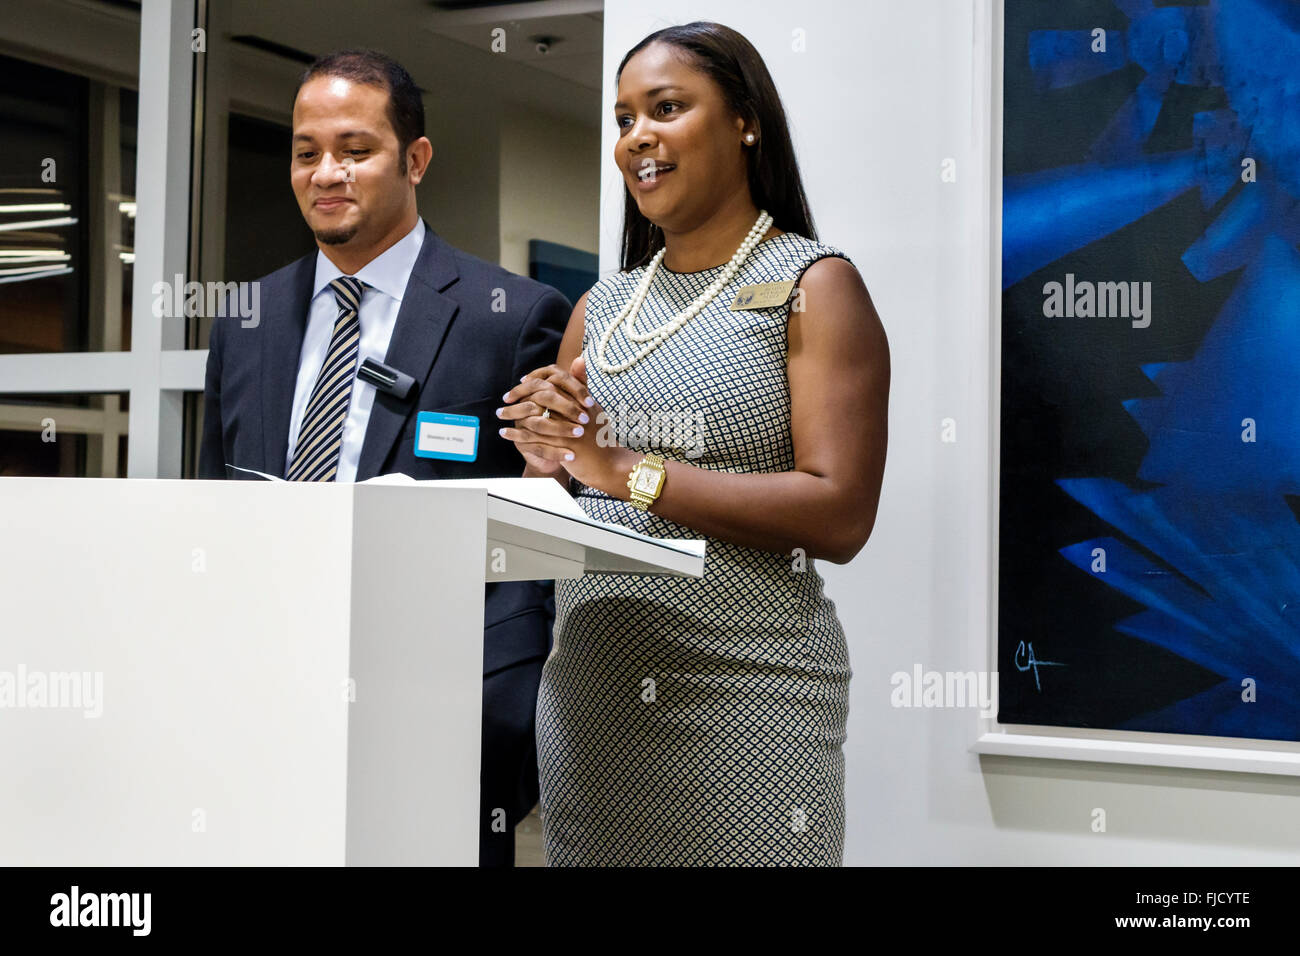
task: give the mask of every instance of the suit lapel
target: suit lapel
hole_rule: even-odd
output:
[[[421,249],[407,283],[384,363],[410,375],[417,381],[416,394],[403,403],[382,392],[377,393],[369,418],[357,469],[356,480],[361,481],[376,476],[394,446],[404,423],[423,389],[431,368],[458,307],[456,301],[441,293],[458,278],[452,249],[425,223],[425,234]]]
[[[311,254],[295,262],[287,279],[287,288],[280,295],[269,289],[263,299],[268,306],[265,310],[261,360],[261,383],[264,460],[257,469],[283,478],[288,447],[288,436],[300,354],[307,324],[317,255]]]

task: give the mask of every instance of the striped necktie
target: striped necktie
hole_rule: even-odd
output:
[[[305,409],[287,479],[291,481],[331,481],[335,479],[339,463],[343,428],[347,415],[357,364],[360,334],[359,309],[364,283],[355,277],[343,276],[331,281],[339,310],[327,354]]]

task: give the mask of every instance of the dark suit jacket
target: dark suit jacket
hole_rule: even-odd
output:
[[[571,308],[565,297],[552,288],[455,249],[437,236],[425,221],[426,234],[403,296],[385,363],[414,377],[419,397],[402,402],[383,392],[376,394],[360,455],[356,481],[397,471],[416,478],[518,477],[525,463],[513,444],[496,433],[503,422],[494,415],[504,393],[527,372],[555,361]],[[260,319],[247,329],[239,317],[214,319],[206,374],[205,409],[199,477],[226,478],[225,463],[283,477],[299,358],[307,321],[317,256],[314,252],[260,280]],[[506,582],[486,584],[484,675],[548,653],[554,613],[552,582]],[[478,456],[472,463],[415,456],[414,443],[418,410],[473,415],[480,419]]]

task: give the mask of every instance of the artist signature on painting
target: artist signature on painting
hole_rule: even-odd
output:
[[[1015,665],[1018,671],[1024,672],[1032,670],[1034,675],[1037,690],[1041,693],[1041,685],[1038,668],[1042,666],[1067,666],[1063,663],[1036,659],[1032,643],[1020,641],[1015,656]]]

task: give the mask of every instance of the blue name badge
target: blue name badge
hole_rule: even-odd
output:
[[[418,457],[464,461],[476,460],[479,429],[479,420],[475,416],[428,412],[418,412],[414,454]]]

